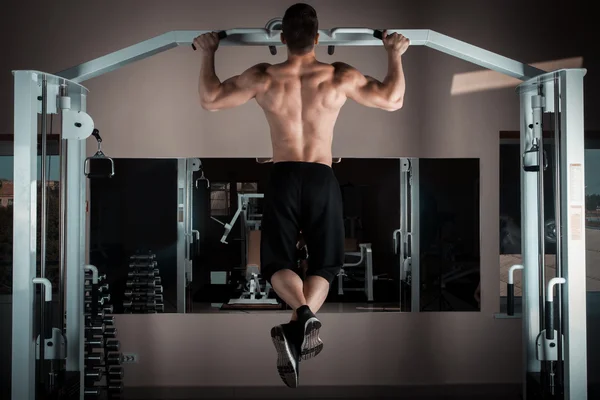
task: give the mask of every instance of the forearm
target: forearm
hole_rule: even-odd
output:
[[[215,101],[218,97],[221,90],[221,82],[217,76],[215,71],[215,67],[214,63],[215,57],[214,53],[205,53],[202,58],[200,73],[198,86],[198,90],[200,98],[200,102],[203,104],[209,104]]]
[[[387,75],[382,83],[382,88],[383,93],[388,100],[393,103],[402,103],[404,97],[406,85],[405,80],[402,63],[401,54],[391,51],[388,54],[388,71]]]

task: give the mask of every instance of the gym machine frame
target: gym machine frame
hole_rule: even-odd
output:
[[[78,371],[83,375],[83,283],[87,234],[85,206],[87,198],[83,167],[85,159],[85,140],[93,131],[93,121],[86,113],[87,90],[80,83],[132,63],[181,45],[189,46],[197,36],[210,31],[175,31],[164,34],[55,74],[26,70],[14,71],[14,210],[12,368],[12,400],[34,400],[36,392],[35,341],[33,325],[35,287],[36,269],[37,114],[56,113],[57,107],[63,109],[62,128],[62,143],[67,151],[64,180],[60,184],[66,186],[65,205],[65,261],[66,285],[64,293],[66,307],[67,371]],[[521,105],[521,141],[523,149],[540,131],[528,128],[533,123],[532,94],[537,95],[539,85],[550,86],[548,82],[558,81],[561,116],[562,144],[565,154],[561,157],[562,219],[565,232],[562,249],[564,286],[563,306],[565,399],[587,399],[584,203],[583,80],[585,69],[562,70],[549,73],[430,30],[411,30],[389,29],[407,36],[413,45],[425,46],[527,82],[520,87]],[[539,257],[529,247],[534,240],[537,248],[538,212],[536,177],[530,174],[522,180],[524,292],[523,329],[525,373],[540,371],[540,362],[536,356],[536,339],[540,327],[539,302],[540,290],[538,278]],[[333,54],[335,46],[382,46],[381,31],[364,28],[337,28],[329,30],[320,30],[320,45],[328,46],[329,54]],[[281,46],[279,29],[236,29],[220,32],[221,46],[268,46],[272,54]],[[83,386],[79,394],[83,399]]]

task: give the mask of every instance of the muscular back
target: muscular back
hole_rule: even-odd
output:
[[[388,74],[382,82],[362,74],[357,70],[344,63],[325,64],[317,61],[313,51],[301,56],[288,54],[287,62],[278,65],[260,64],[249,69],[243,73],[221,82],[215,72],[214,62],[215,52],[218,46],[218,37],[216,33],[206,33],[195,39],[194,44],[203,51],[202,63],[198,87],[200,103],[205,110],[215,111],[235,107],[255,98],[264,111],[270,127],[273,150],[273,162],[294,161],[316,162],[330,165],[332,160],[331,150],[335,123],[341,108],[347,99],[351,99],[365,106],[394,112],[402,107],[405,89],[401,58],[408,45],[408,39],[395,33],[389,36],[384,32],[384,45],[388,53]]]
[[[331,164],[332,156],[331,151],[334,127],[339,113],[347,98],[341,89],[341,82],[334,66],[316,61],[308,64],[298,64],[284,63],[263,68],[264,86],[256,95],[256,101],[264,111],[269,124],[273,149],[273,161],[301,161]]]

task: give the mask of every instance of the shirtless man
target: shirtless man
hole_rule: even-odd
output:
[[[194,45],[203,53],[198,87],[201,107],[213,111],[237,107],[254,98],[264,111],[270,127],[274,163],[264,201],[261,244],[261,269],[264,278],[269,281],[277,295],[294,310],[290,322],[272,328],[271,335],[278,354],[277,367],[282,380],[290,387],[298,387],[299,362],[316,356],[324,347],[318,333],[322,323],[315,316],[327,297],[330,285],[344,263],[344,226],[340,188],[332,169],[332,142],[335,123],[341,108],[349,98],[364,106],[393,111],[402,108],[405,86],[401,57],[409,46],[409,40],[401,35],[384,33],[383,43],[388,55],[388,74],[382,82],[364,75],[345,63],[328,64],[317,61],[314,50],[319,40],[317,14],[313,7],[306,4],[295,4],[288,9],[283,17],[281,40],[287,46],[288,60],[280,64],[259,64],[234,77],[221,82],[215,72],[214,60],[219,41],[217,33],[208,33],[195,38]],[[304,282],[296,272],[297,259],[296,246],[300,231],[309,251],[308,266]]]

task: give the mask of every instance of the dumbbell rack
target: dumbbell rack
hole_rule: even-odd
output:
[[[124,295],[125,299],[123,305],[125,313],[134,313],[138,314],[157,313],[164,312],[164,304],[162,283],[155,254],[150,252],[146,254],[137,254],[130,256],[128,278]]]
[[[120,399],[123,392],[123,378],[122,355],[120,351],[120,343],[117,337],[117,330],[114,325],[113,306],[110,302],[109,283],[104,283],[107,275],[99,275],[97,284],[93,284],[91,274],[86,274],[85,281],[85,348],[84,352],[85,366],[84,374],[85,378],[85,399]]]

